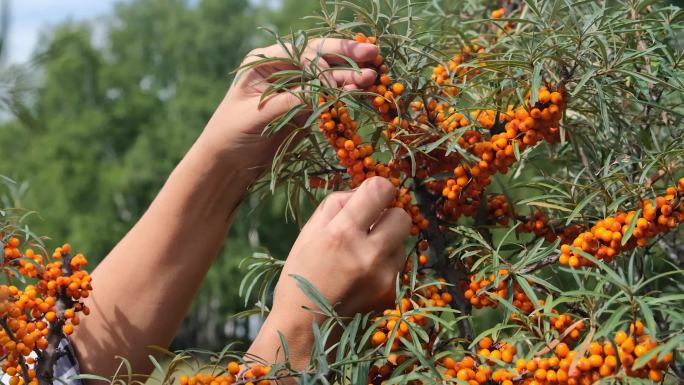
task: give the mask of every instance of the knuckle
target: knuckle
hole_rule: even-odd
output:
[[[379,259],[376,253],[368,253],[365,257],[361,258],[358,264],[358,268],[360,273],[364,276],[368,277],[369,276],[377,275],[379,272]]]
[[[331,243],[336,245],[339,244],[343,244],[348,243],[351,239],[353,237],[351,233],[350,226],[341,226],[332,226],[328,227],[327,234],[328,238]]]
[[[381,193],[383,195],[387,195],[394,194],[395,189],[391,182],[386,178],[376,176],[366,180],[364,183],[367,189]]]
[[[396,219],[397,226],[401,228],[405,229],[406,235],[409,234],[412,223],[412,219],[410,215],[403,209],[399,208],[391,208],[391,210]]]
[[[385,214],[387,218],[383,222],[384,231],[381,233],[386,234],[387,241],[389,241],[389,246],[394,247],[404,241],[405,238],[409,235],[412,224],[411,216],[403,209],[399,208],[389,208]]]
[[[310,39],[307,45],[306,48],[312,50],[317,51],[321,48],[323,41],[323,39],[319,38]]]
[[[363,248],[367,252],[369,262],[374,265],[378,265],[382,264],[385,259],[385,254],[387,254],[386,246],[384,242],[368,242],[370,243]]]
[[[337,191],[338,192],[333,192],[326,196],[323,200],[320,206],[320,207],[333,205],[340,205],[344,198],[346,194],[345,192],[341,192]]]

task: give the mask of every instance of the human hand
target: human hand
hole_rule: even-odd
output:
[[[304,306],[315,308],[296,283],[292,275],[302,276],[319,290],[340,315],[347,316],[388,306],[394,300],[395,280],[405,263],[406,256],[403,242],[409,234],[411,223],[410,216],[402,209],[387,207],[395,196],[396,189],[386,178],[374,177],[364,182],[356,191],[333,193],[324,200],[302,230],[289,255],[276,288],[272,313],[284,312],[291,316]]]
[[[320,319],[313,313],[302,308],[318,310],[298,286],[292,275],[301,276],[318,289],[341,316],[350,316],[356,313],[378,310],[391,306],[395,297],[395,280],[405,263],[404,241],[410,232],[411,218],[403,209],[387,207],[395,196],[396,189],[388,180],[380,177],[374,177],[367,180],[355,191],[331,193],[320,205],[304,227],[291,250],[276,287],[272,309],[257,337],[249,349],[249,354],[271,362],[283,360],[280,342],[280,334],[287,339],[290,362],[294,367],[303,368],[308,362],[313,341],[312,321]]]
[[[230,165],[244,169],[261,168],[269,164],[280,143],[286,138],[290,131],[286,129],[271,137],[262,136],[263,128],[275,118],[284,114],[302,102],[291,92],[281,92],[273,94],[262,100],[262,96],[271,83],[271,76],[276,72],[297,67],[288,65],[283,61],[276,61],[252,66],[248,65],[264,58],[289,58],[288,54],[279,44],[268,47],[256,49],[251,52],[242,63],[243,70],[239,72],[233,84],[206,127],[200,139],[202,143],[220,154],[229,154]],[[360,63],[372,61],[379,53],[377,46],[343,39],[326,38],[310,40],[301,58],[301,65],[315,65],[323,74],[324,80],[329,86],[350,89],[363,88],[372,84],[378,74],[372,69],[362,69],[358,71],[342,66],[346,64],[343,56]]]

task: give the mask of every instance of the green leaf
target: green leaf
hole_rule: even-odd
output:
[[[334,310],[327,300],[318,289],[313,286],[309,281],[299,275],[291,274],[290,277],[294,278],[297,282],[298,286],[307,297],[308,299],[312,301],[315,306],[327,316],[335,316]]]
[[[582,200],[575,208],[568,217],[565,224],[567,227],[572,221],[586,205],[594,199],[600,192],[597,191],[589,195]]]
[[[538,61],[534,65],[531,86],[530,105],[534,106],[538,100],[538,89],[540,88],[542,79],[541,75],[542,69],[542,61]]]
[[[573,211],[565,207],[559,205],[546,202],[528,202],[527,205],[532,206],[536,206],[549,208],[558,210],[563,211],[569,212]]]
[[[587,82],[588,81],[595,76],[596,72],[596,71],[593,67],[586,72],[584,74],[581,78],[580,80],[575,86],[572,92],[570,93],[571,97],[575,97],[584,87]]]
[[[638,219],[639,219],[641,213],[641,209],[638,209],[635,213],[635,214],[630,223],[627,230],[623,236],[621,241],[621,245],[625,245],[629,240],[632,235]]]
[[[635,299],[639,305],[639,309],[644,316],[644,320],[646,321],[646,327],[650,332],[650,334],[654,334],[657,330],[657,326],[655,320],[653,312],[649,306],[645,303],[643,299],[639,297],[635,297]]]
[[[627,288],[628,286],[624,279],[618,275],[615,271],[608,266],[602,261],[582,250],[571,245],[571,250],[576,253],[589,260],[598,266],[602,270],[608,274],[608,278],[615,284],[623,288]],[[589,273],[586,270],[585,273]]]
[[[656,360],[660,361],[663,360],[668,353],[673,351],[677,348],[681,350],[681,348],[684,343],[684,336],[682,333],[671,338],[666,342],[660,345],[659,345],[661,352]]]
[[[534,290],[527,281],[527,280],[519,275],[515,275],[515,279],[518,284],[523,290],[527,296],[531,299],[535,307],[535,308],[539,308],[541,306]]]
[[[154,366],[159,373],[163,375],[164,371],[162,367],[153,355],[148,355],[148,357],[150,361]]]
[[[282,128],[286,125],[299,113],[304,110],[307,106],[304,104],[299,104],[291,109],[283,115],[277,118],[266,126],[264,130],[265,133],[272,134],[276,133]]]
[[[520,161],[520,152],[518,142],[518,140],[514,140],[513,143],[514,154],[516,161]]]
[[[280,340],[280,345],[283,350],[284,358],[286,362],[289,362],[289,349],[287,339],[280,331],[278,331],[278,335]]]

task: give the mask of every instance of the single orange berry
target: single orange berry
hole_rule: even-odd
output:
[[[235,376],[236,375],[240,372],[240,366],[238,362],[232,361],[227,365],[227,369],[230,374]]]

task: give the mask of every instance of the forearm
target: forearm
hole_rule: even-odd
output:
[[[150,369],[148,345],[156,345],[165,347],[169,345],[204,277],[226,236],[233,213],[255,175],[253,171],[231,169],[231,165],[210,150],[199,140],[172,173],[154,201],[140,220],[92,273],[94,290],[87,302],[92,311],[83,321],[73,339],[83,372],[110,376],[118,364],[114,357],[118,355],[130,359],[136,373]]]

